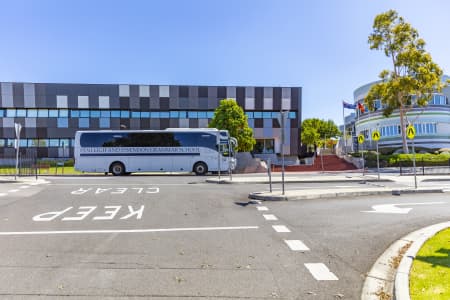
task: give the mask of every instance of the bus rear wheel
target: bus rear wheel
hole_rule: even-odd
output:
[[[208,168],[206,164],[202,162],[199,162],[195,164],[193,168],[194,173],[199,176],[205,175],[208,171]]]
[[[115,162],[117,163],[113,163],[110,168],[111,173],[115,176],[120,176],[125,174],[125,168],[123,164],[119,162]]]

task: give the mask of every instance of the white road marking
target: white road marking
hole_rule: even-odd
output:
[[[273,228],[276,232],[281,233],[291,232],[286,226],[282,225],[272,225]]]
[[[258,229],[258,226],[236,226],[234,227],[209,227],[187,228],[178,228],[156,229],[142,229],[120,230],[81,230],[59,231],[41,231],[7,232],[0,232],[0,236],[6,236],[29,235],[45,235],[68,234],[94,234],[127,233],[141,233],[164,232],[192,231],[204,231],[237,230],[241,230]]]
[[[443,204],[447,202],[425,202],[423,203],[406,203],[388,204],[376,205],[372,206],[373,211],[362,211],[360,212],[373,213],[380,213],[401,214],[407,214],[413,209],[411,208],[401,208],[396,206],[405,205],[409,206],[424,205]]]
[[[18,187],[21,189],[27,189],[31,187],[32,186],[26,185]]]
[[[8,191],[10,193],[14,193],[20,191],[17,189],[13,189]]]
[[[264,206],[258,206],[257,209],[259,211],[268,211],[268,208]]]
[[[279,219],[274,215],[272,214],[263,214],[263,216],[265,219],[266,220],[271,221],[275,221]]]
[[[296,251],[308,251],[310,250],[302,241],[298,240],[284,240],[287,245],[288,245],[291,250]]]
[[[8,194],[6,193],[0,193],[0,197],[5,196]]]
[[[316,280],[324,281],[327,280],[338,280],[338,279],[335,274],[334,274],[322,263],[304,263],[305,266]]]

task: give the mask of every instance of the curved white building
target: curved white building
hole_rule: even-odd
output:
[[[424,107],[416,107],[407,112],[407,122],[413,124],[416,130],[416,135],[414,141],[416,147],[429,149],[450,148],[450,87],[445,87],[441,93],[434,94],[428,105]],[[379,141],[379,147],[390,148],[401,148],[402,144],[399,115],[399,111],[395,110],[389,117],[384,117],[382,104],[378,99],[375,103],[376,111],[370,112],[366,106],[364,113],[357,109],[354,125],[346,124],[348,129],[349,127],[353,129],[353,137],[363,133],[366,139],[363,145],[364,149],[375,149],[375,142],[371,141],[371,132],[377,129],[381,133],[381,137]],[[367,95],[371,86],[378,82],[373,82],[360,87],[354,91],[354,103],[358,108],[358,103],[364,104],[364,99]],[[449,76],[444,76],[443,81],[449,79]]]

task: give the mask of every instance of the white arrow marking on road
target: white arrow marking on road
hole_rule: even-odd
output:
[[[404,205],[409,206],[424,205],[443,204],[447,202],[426,202],[424,203],[410,203],[390,204],[376,205],[372,206],[373,211],[362,211],[360,212],[375,213],[382,213],[401,214],[407,214],[413,208],[401,208],[396,206]]]

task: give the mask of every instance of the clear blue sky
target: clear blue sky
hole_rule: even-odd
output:
[[[450,1],[444,0],[317,0],[313,1],[287,0],[230,0],[224,1],[202,0],[167,0],[117,1],[109,0],[37,1],[0,1],[0,81],[91,83],[124,83],[157,84],[303,86],[303,118],[316,117],[333,120],[338,124],[342,123],[342,100],[353,101],[353,90],[362,85],[375,80],[382,69],[390,67],[388,59],[380,52],[370,50],[367,43],[375,15],[393,8],[416,28],[427,43],[427,49],[446,74],[450,73],[450,40],[448,33],[450,26]]]

